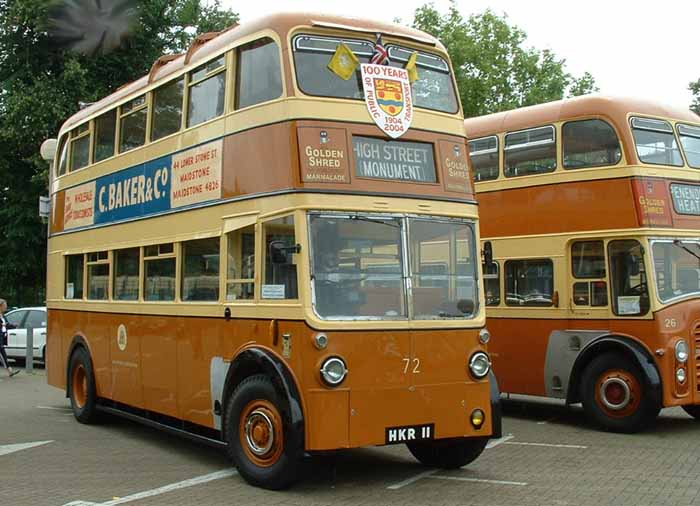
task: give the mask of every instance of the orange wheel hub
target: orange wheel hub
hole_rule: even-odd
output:
[[[614,418],[624,418],[633,415],[639,407],[641,401],[642,389],[636,377],[628,371],[619,369],[614,369],[606,371],[600,375],[596,383],[596,402],[601,410],[608,416]]]
[[[71,388],[72,388],[73,399],[77,408],[82,409],[85,405],[87,401],[88,384],[87,379],[87,374],[83,364],[77,364],[74,368],[72,374]]]
[[[278,462],[284,447],[283,423],[280,413],[272,403],[266,400],[259,399],[249,402],[242,412],[239,424],[239,436],[242,447],[249,460],[260,467],[269,467]]]

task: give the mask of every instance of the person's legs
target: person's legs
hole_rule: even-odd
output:
[[[5,347],[0,345],[0,361],[1,365],[7,369],[9,377],[11,377],[19,373],[19,370],[13,370],[13,368],[9,366],[9,362],[4,348]]]

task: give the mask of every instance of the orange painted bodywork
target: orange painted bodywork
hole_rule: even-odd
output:
[[[52,310],[49,317],[48,357],[52,364],[49,370],[49,384],[66,388],[66,358],[74,336],[82,335],[88,344],[93,362],[98,396],[207,427],[214,428],[210,382],[210,362],[216,356],[231,362],[244,347],[259,346],[276,354],[288,367],[295,379],[303,401],[307,450],[323,450],[385,444],[385,427],[434,423],[437,438],[491,435],[491,406],[488,380],[475,381],[469,376],[467,362],[472,353],[483,348],[478,342],[478,329],[362,331],[328,331],[328,348],[320,352],[313,344],[314,330],[302,321],[280,321],[276,323],[278,336],[291,335],[291,355],[284,359],[282,340],[270,333],[270,322],[262,320],[154,316]],[[343,357],[348,365],[349,375],[339,388],[326,387],[321,380],[319,370],[323,359],[335,355]],[[476,407],[485,411],[487,423],[478,431],[470,425],[469,416]],[[128,343],[124,352],[117,347],[117,327],[123,324],[128,330]],[[412,358],[408,369],[403,358]]]

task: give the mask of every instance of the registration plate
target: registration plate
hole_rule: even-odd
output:
[[[428,440],[434,439],[435,425],[433,424],[425,424],[421,425],[416,425],[396,427],[390,427],[385,429],[385,444],[397,444],[411,441]]]

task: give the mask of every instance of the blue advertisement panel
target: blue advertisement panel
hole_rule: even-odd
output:
[[[172,157],[170,155],[100,178],[96,181],[95,224],[112,222],[166,211],[171,208],[170,199],[170,170]]]

